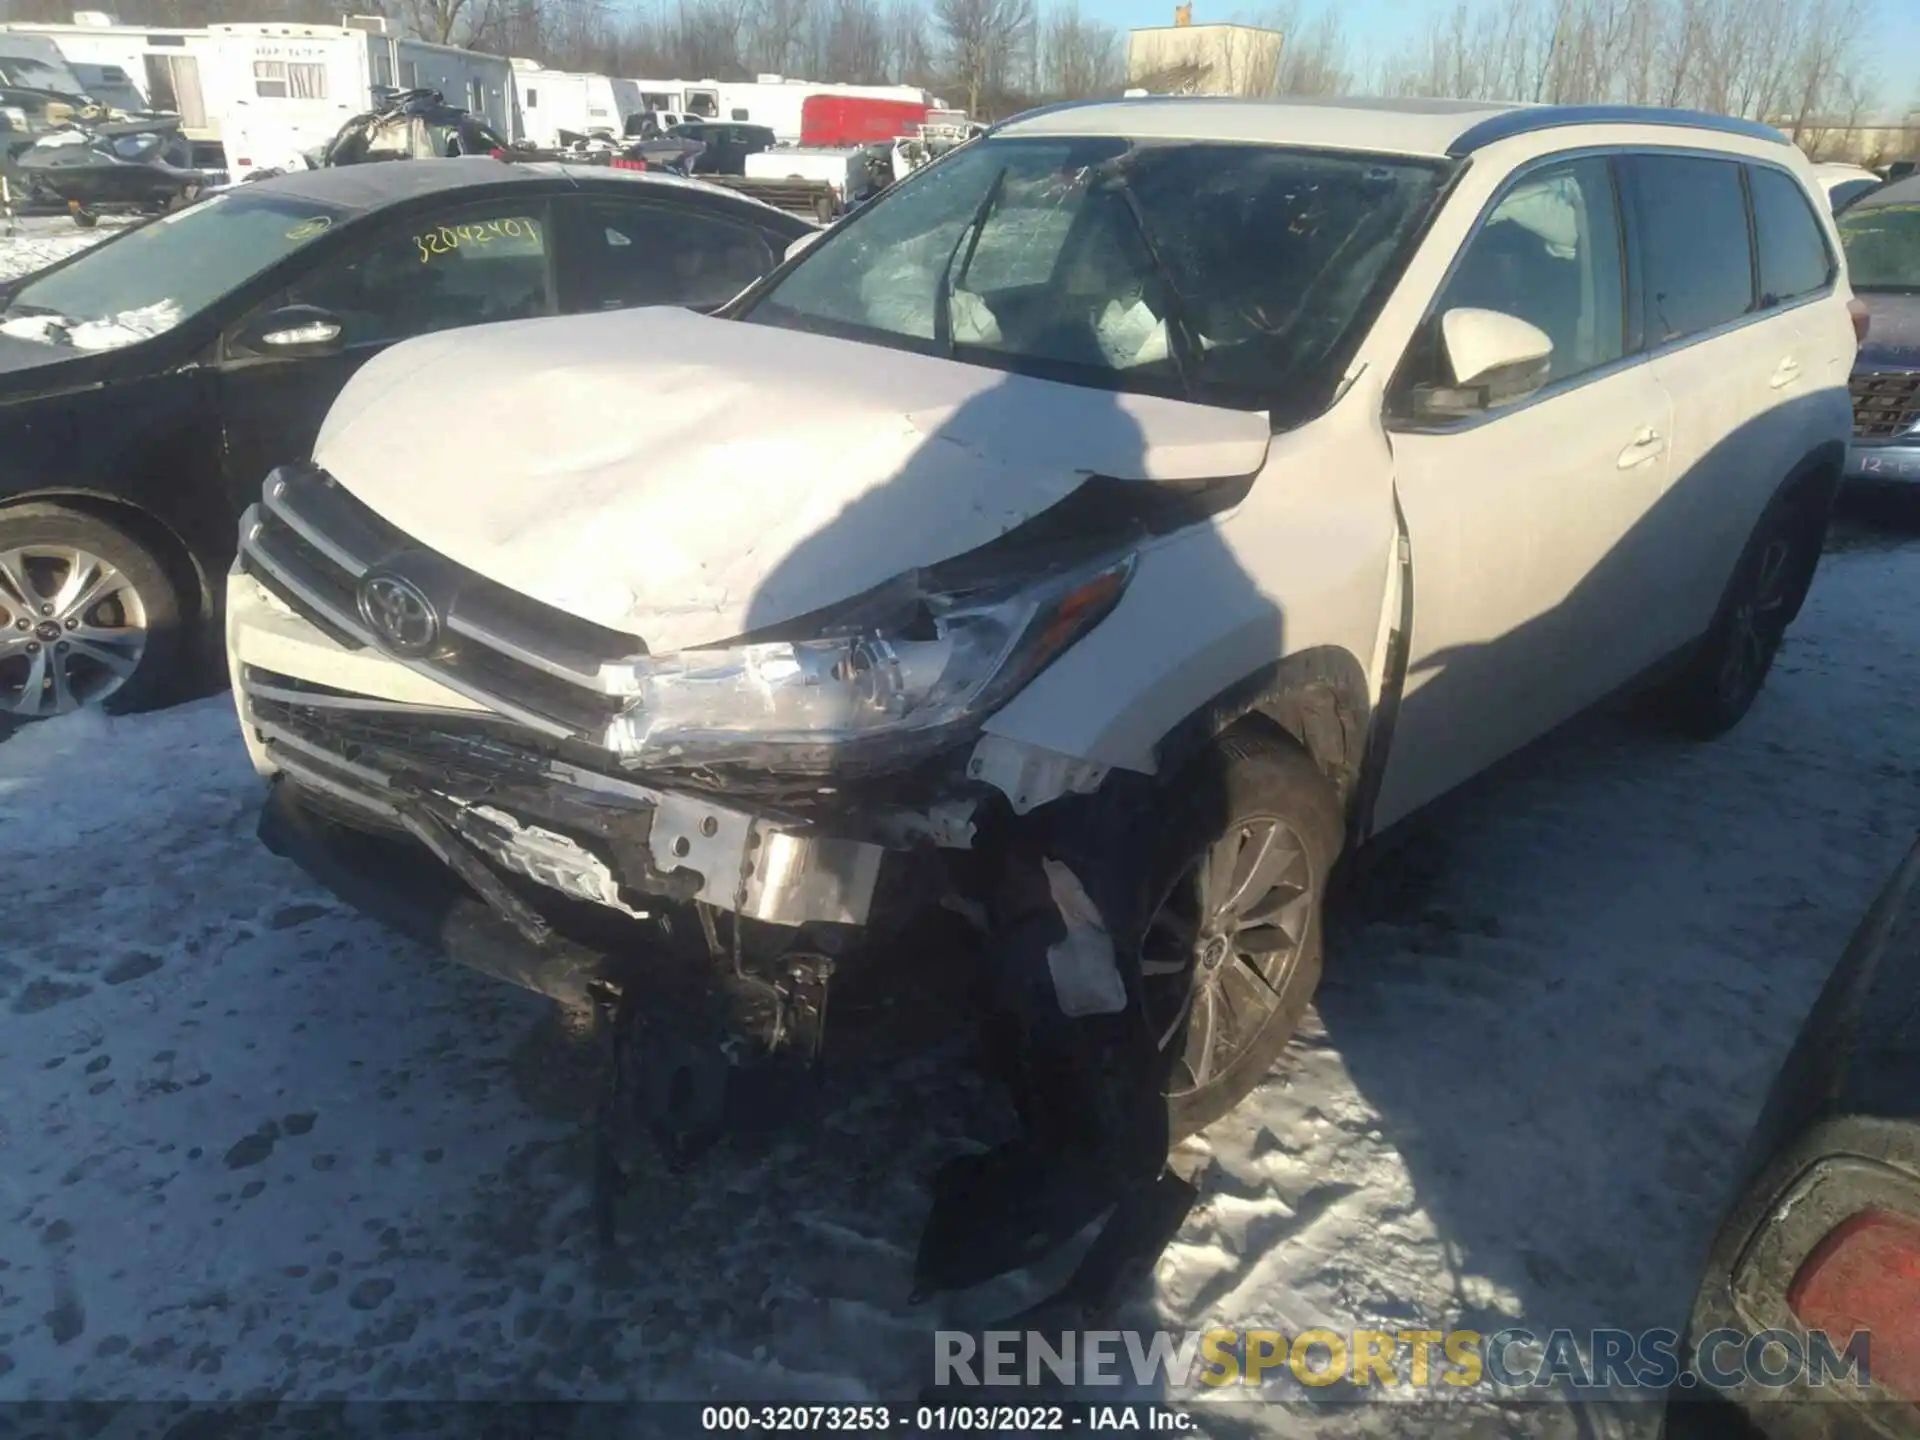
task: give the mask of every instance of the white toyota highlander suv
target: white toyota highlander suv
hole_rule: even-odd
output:
[[[1681,730],[1711,737],[1750,708],[1813,576],[1847,449],[1856,319],[1832,222],[1803,155],[1771,128],[1692,113],[1410,101],[1262,102],[1144,99],[1046,108],[994,127],[816,238],[716,316],[667,309],[500,324],[409,341],[370,361],[338,398],[309,462],[275,471],[246,520],[226,608],[232,673],[246,745],[271,786],[262,837],[357,903],[491,972],[595,1010],[615,1042],[611,1128],[636,1119],[682,1151],[795,1088],[775,1078],[818,1056],[835,972],[909,975],[926,951],[905,938],[943,907],[978,927],[970,954],[1023,1124],[1019,1141],[941,1172],[918,1279],[931,1290],[1006,1268],[1160,1178],[1170,1142],[1225,1114],[1275,1063],[1316,987],[1327,875],[1342,854],[1613,692],[1645,684]]]

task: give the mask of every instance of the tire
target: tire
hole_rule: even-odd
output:
[[[37,719],[96,704],[111,713],[131,713],[165,703],[175,691],[185,605],[174,580],[147,544],[108,520],[47,504],[25,504],[0,511],[0,716],[13,721]],[[67,591],[76,570],[94,578],[81,595]]]
[[[83,229],[92,229],[97,227],[100,218],[98,213],[87,207],[76,205],[70,208],[71,218],[76,225]]]
[[[1660,697],[1659,709],[1668,724],[1683,735],[1702,740],[1718,738],[1748,713],[1763,687],[1789,624],[1797,613],[1817,565],[1823,538],[1822,528],[1803,507],[1787,501],[1771,507],[1753,533],[1731,579],[1717,618],[1700,648]]]
[[[1321,975],[1326,882],[1343,844],[1344,828],[1339,795],[1305,752],[1285,737],[1244,726],[1229,732],[1173,783],[1143,890],[1141,960],[1143,1005],[1160,1054],[1170,1137],[1176,1143],[1229,1113],[1265,1078],[1279,1058],[1308,1007]],[[1269,871],[1285,882],[1237,913],[1245,928],[1231,935],[1218,918],[1223,897],[1207,878],[1227,875],[1229,865],[1248,880],[1262,836],[1286,852],[1266,851]],[[1233,1042],[1206,1050],[1206,1060],[1196,1060],[1195,1047],[1209,1040]]]

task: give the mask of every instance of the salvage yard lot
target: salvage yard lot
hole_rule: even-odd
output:
[[[93,230],[79,229],[65,216],[16,216],[13,235],[6,234],[6,222],[0,218],[0,283],[55,263],[74,252],[109,236],[127,222],[121,217],[107,217]]]
[[[724,1149],[681,1177],[651,1174],[627,1211],[625,1267],[599,1262],[587,1218],[586,1065],[547,1003],[429,958],[344,909],[252,838],[261,785],[248,768],[227,699],[129,720],[81,714],[20,732],[0,746],[0,890],[8,898],[0,1002],[0,1397],[675,1396],[723,1400],[909,1398],[929,1373],[934,1328],[1001,1315],[1038,1289],[907,1306],[909,1267],[934,1162],[1007,1124],[987,1088],[959,1078],[967,1034],[932,1028],[922,1053],[886,1059],[879,1083],[832,1082],[825,1119],[809,1132]],[[1517,761],[1413,836],[1337,914],[1318,1012],[1264,1088],[1212,1132],[1202,1201],[1124,1323],[1176,1327],[1678,1327],[1759,1098],[1845,937],[1920,823],[1920,544],[1864,536],[1836,546],[1752,716],[1716,745],[1688,746],[1607,715]],[[1284,1411],[1215,1412],[1220,1433],[1286,1427]],[[1393,1429],[1382,1411],[1342,1411],[1332,1432]],[[1658,1411],[1646,1405],[1628,1423],[1652,1434]],[[1536,1410],[1526,1429],[1566,1422]]]

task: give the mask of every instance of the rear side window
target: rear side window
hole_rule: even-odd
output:
[[[1780,304],[1822,290],[1831,281],[1834,265],[1822,229],[1801,186],[1788,174],[1768,167],[1749,167],[1749,173],[1760,267],[1762,305]]]
[[[1648,344],[1656,345],[1684,338],[1739,319],[1754,308],[1751,247],[1739,164],[1727,161],[1666,155],[1629,156],[1624,170],[1633,199],[1642,251],[1641,261]]]
[[[687,207],[658,203],[605,200],[586,204],[580,309],[611,310],[653,305],[711,307],[728,301],[773,267],[776,258],[766,237],[755,229]]]

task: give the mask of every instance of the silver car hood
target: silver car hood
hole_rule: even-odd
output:
[[[1092,475],[1149,483],[1252,475],[1265,460],[1270,429],[1267,415],[1072,386],[888,348],[665,308],[510,323],[424,337],[397,346],[363,367],[333,405],[313,458],[352,493],[419,543],[514,590],[579,617],[641,637],[655,653],[720,641],[819,609],[901,573],[970,551],[1057,503]]]

